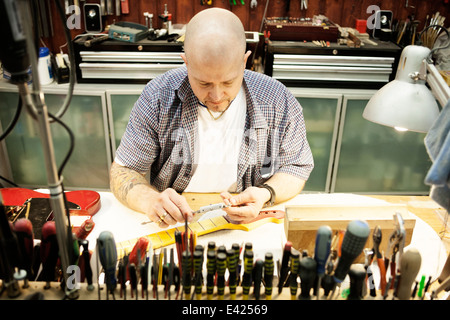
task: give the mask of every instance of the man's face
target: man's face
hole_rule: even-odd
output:
[[[224,112],[235,97],[236,97],[242,84],[245,65],[249,52],[244,56],[238,57],[229,61],[200,61],[194,57],[190,57],[188,62],[183,54],[183,58],[187,65],[189,81],[193,91],[202,104],[206,105],[210,111],[219,112]]]

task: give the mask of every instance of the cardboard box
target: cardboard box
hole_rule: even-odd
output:
[[[388,247],[389,239],[395,229],[394,216],[396,212],[400,213],[404,221],[404,227],[406,232],[405,247],[411,242],[412,235],[415,224],[415,220],[408,211],[406,205],[388,204],[376,205],[337,205],[333,204],[317,205],[287,205],[285,209],[285,229],[287,240],[292,242],[294,248],[301,250],[307,250],[310,256],[314,255],[316,232],[321,225],[327,225],[333,230],[333,235],[340,230],[346,230],[348,223],[353,220],[364,220],[370,225],[371,232],[366,243],[365,248],[373,248],[373,242],[372,237],[374,228],[379,225],[382,231],[382,241],[380,247],[381,251],[386,253]],[[364,255],[361,254],[355,262],[364,263]]]

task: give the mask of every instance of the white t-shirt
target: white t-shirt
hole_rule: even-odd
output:
[[[228,108],[221,117],[216,120],[212,118],[206,107],[198,105],[198,142],[195,147],[194,164],[195,171],[185,192],[221,192],[225,191],[236,192],[237,168],[239,152],[243,137],[247,107],[246,103],[246,99],[243,87],[242,86],[239,92]],[[216,119],[221,114],[212,112]]]

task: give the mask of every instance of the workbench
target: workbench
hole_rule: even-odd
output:
[[[424,275],[430,276],[434,279],[438,277],[447,258],[446,244],[432,227],[418,216],[428,216],[426,220],[431,221],[430,217],[435,216],[435,212],[442,209],[428,197],[380,196],[367,196],[352,194],[301,194],[286,202],[267,209],[276,210],[285,210],[288,206],[299,205],[316,206],[325,205],[351,205],[360,204],[377,206],[387,203],[407,204],[408,212],[415,220],[414,228],[409,246],[405,246],[405,251],[412,247],[417,248],[422,256],[422,265],[417,277]],[[94,277],[94,284],[97,273],[95,251],[96,240],[102,231],[111,231],[114,235],[116,243],[161,231],[154,223],[144,223],[149,221],[145,215],[129,209],[123,205],[109,192],[100,192],[101,200],[101,209],[94,215],[93,219],[96,224],[94,229],[88,237],[90,248],[94,253],[91,261]],[[196,242],[207,247],[208,241],[214,241],[217,246],[224,245],[229,249],[233,243],[243,244],[248,242],[252,243],[255,256],[254,261],[264,258],[265,253],[269,252],[273,254],[275,262],[281,259],[283,247],[287,240],[283,224],[275,223],[267,223],[251,231],[233,230],[222,230],[199,237]],[[222,201],[219,194],[198,194],[190,193],[184,195],[193,210],[196,210],[202,206]],[[59,284],[54,283],[51,290],[43,291],[47,299],[61,299],[63,293],[59,288]],[[86,291],[86,283],[82,283],[79,300],[85,299],[89,300],[98,298],[97,288],[92,291]],[[31,283],[30,288],[24,291],[18,299],[24,298],[28,294],[41,291],[42,283]],[[276,294],[275,287],[273,299],[290,300],[289,291],[286,287],[281,295]],[[200,220],[223,214],[223,210],[217,210],[204,215]],[[443,226],[436,221],[435,229],[441,230]],[[103,289],[101,300],[106,300],[105,292]],[[365,220],[364,213],[361,213],[360,219]],[[0,298],[5,300],[5,293]],[[308,253],[313,256],[313,251]],[[118,292],[115,299],[119,298]],[[265,299],[263,294],[260,299]],[[150,300],[154,299],[150,294]],[[238,299],[240,292],[238,288]],[[228,293],[228,288],[224,291]]]

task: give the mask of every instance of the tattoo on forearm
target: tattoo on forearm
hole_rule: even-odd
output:
[[[113,165],[110,176],[110,186],[113,193],[119,200],[125,204],[127,204],[127,197],[128,193],[131,189],[137,185],[149,185],[148,181],[139,173],[127,168],[116,165]]]

